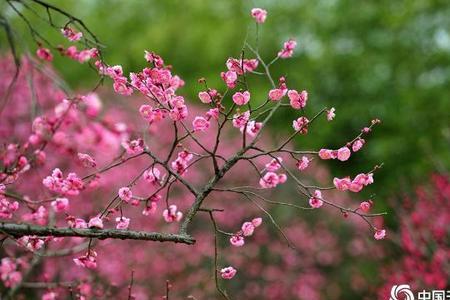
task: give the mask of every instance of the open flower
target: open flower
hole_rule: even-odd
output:
[[[94,228],[103,229],[103,222],[101,218],[97,216],[92,218],[91,218],[88,223],[88,227],[90,228]]]
[[[164,220],[169,223],[176,221],[178,222],[182,219],[183,215],[183,213],[179,211],[177,211],[177,206],[175,205],[170,205],[169,208],[164,210],[163,213]]]
[[[386,234],[386,230],[384,229],[377,229],[374,234],[374,238],[377,240],[380,240],[385,238]]]
[[[251,11],[251,15],[255,20],[256,22],[261,24],[265,22],[267,15],[267,11],[263,9],[259,8],[253,8]]]
[[[320,208],[323,204],[322,195],[320,190],[315,190],[312,197],[309,199],[309,203],[311,207],[316,208]]]
[[[220,270],[221,277],[228,280],[233,278],[236,275],[237,271],[237,270],[230,266],[225,268],[224,268]]]
[[[194,120],[192,124],[193,124],[194,131],[205,131],[209,128],[210,124],[210,122],[206,119],[204,117],[197,116]]]
[[[130,219],[122,216],[123,217],[117,217],[116,220],[117,224],[115,228],[125,230],[123,229],[128,229],[130,221]]]
[[[244,237],[242,235],[236,234],[230,238],[230,242],[233,246],[238,247],[240,247],[244,245],[245,243]]]
[[[130,188],[128,187],[123,187],[119,189],[118,194],[119,198],[123,200],[124,202],[129,203],[132,199],[132,192]]]
[[[247,104],[250,100],[250,92],[246,91],[242,92],[236,92],[232,97],[233,102],[237,105],[241,106]]]

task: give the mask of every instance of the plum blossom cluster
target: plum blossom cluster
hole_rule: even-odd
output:
[[[73,45],[66,48],[59,44],[56,48],[62,56],[65,56],[74,60],[80,63],[85,63],[99,56],[99,52],[97,48],[89,48],[78,50],[77,46]],[[75,29],[69,26],[60,29],[62,34],[67,40],[71,42],[75,42],[80,41],[83,36],[83,32],[75,30]],[[50,49],[43,47],[39,41],[38,44],[38,48],[36,52],[37,57],[45,61],[53,61],[53,55]]]
[[[278,52],[278,56],[281,58],[288,58],[292,57],[295,47],[296,49],[297,43],[295,40],[291,39],[290,39],[283,44],[283,49]]]
[[[179,174],[182,175],[186,172],[190,161],[193,159],[193,154],[186,150],[182,150],[184,151],[179,152],[176,159],[175,160],[171,162],[171,166],[174,171]]]
[[[7,257],[1,258],[0,271],[0,277],[2,281],[5,286],[10,288],[16,286],[22,279],[22,274],[19,269],[27,266],[26,262],[21,259],[14,259]]]
[[[70,26],[66,26],[66,27],[61,29],[61,33],[62,33],[64,37],[66,37],[69,41],[74,42],[78,41],[83,37],[83,33],[81,31],[77,31],[71,27]]]
[[[40,238],[37,236],[23,236],[17,240],[17,242],[20,246],[24,247],[30,251],[34,252],[42,248],[44,245],[46,241],[46,239]]]
[[[450,179],[447,174],[433,174],[427,182],[423,183],[415,188],[415,194],[403,196],[400,203],[396,202],[395,205],[401,207],[397,214],[398,222],[400,229],[397,237],[393,237],[401,251],[395,250],[387,253],[393,259],[380,267],[380,275],[382,283],[377,292],[379,298],[389,297],[392,285],[400,278],[408,281],[413,289],[419,290],[423,286],[429,286],[438,289],[446,289],[449,283],[450,273],[448,266],[450,247],[448,243],[448,224],[450,220],[450,204],[448,200],[450,196]],[[378,236],[385,234],[380,230]]]
[[[275,188],[279,184],[285,183],[287,179],[287,175],[283,173],[277,174],[276,171],[277,171],[281,168],[281,164],[283,160],[281,157],[273,158],[270,162],[265,165],[265,170],[268,170],[267,171],[264,176],[261,177],[259,183],[261,187],[266,189]]]
[[[97,266],[97,254],[95,251],[91,250],[89,252],[82,256],[73,259],[74,262],[77,266],[89,269],[95,269]]]
[[[245,237],[248,237],[253,235],[255,229],[261,225],[262,223],[262,218],[255,218],[250,221],[244,222],[241,227],[241,230],[232,235],[230,239],[229,240],[231,244],[232,245],[236,247],[240,247],[244,245],[245,243]]]
[[[14,201],[12,202],[7,199],[4,194],[6,189],[5,185],[4,184],[0,184],[0,218],[3,219],[11,219],[14,212],[18,210],[19,206],[19,205],[18,201]]]
[[[355,193],[359,192],[366,186],[373,183],[374,182],[373,177],[373,173],[369,173],[367,174],[361,173],[356,176],[352,181],[350,177],[340,178],[335,177],[333,180],[333,183],[337,190],[344,191],[348,190]]]
[[[74,173],[70,173],[64,178],[63,174],[59,168],[53,170],[51,175],[43,179],[43,183],[45,187],[47,187],[50,191],[64,195],[78,195],[83,188],[84,188],[84,184],[81,178],[80,178]]]
[[[251,73],[257,68],[259,64],[258,60],[254,59],[243,59],[229,58],[226,62],[226,66],[229,71],[221,72],[221,77],[224,82],[229,89],[234,89],[237,84],[238,76],[244,75],[246,73]],[[250,98],[250,95],[245,94]]]

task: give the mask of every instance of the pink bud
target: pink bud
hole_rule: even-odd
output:
[[[262,218],[254,218],[252,221],[252,223],[254,226],[255,227],[259,227],[262,223]]]
[[[45,48],[38,48],[38,51],[37,49],[36,54],[40,59],[48,61],[52,61],[53,60],[53,56],[49,49]]]
[[[360,208],[364,213],[368,213],[371,207],[371,204],[367,201],[362,202],[360,204]]]

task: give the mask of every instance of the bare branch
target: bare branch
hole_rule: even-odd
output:
[[[110,229],[87,229],[65,228],[55,228],[25,224],[3,223],[0,223],[0,231],[4,232],[15,237],[20,237],[29,235],[42,236],[67,237],[81,237],[103,239],[120,239],[145,240],[150,241],[169,242],[189,244],[190,245],[195,243],[195,241],[190,235],[174,234],[154,232],[137,231]]]

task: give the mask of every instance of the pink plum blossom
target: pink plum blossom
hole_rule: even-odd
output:
[[[53,56],[49,49],[47,48],[43,48],[41,47],[37,49],[36,54],[40,59],[48,61],[52,61],[53,60]]]
[[[163,213],[164,220],[169,223],[176,221],[178,222],[182,219],[183,215],[183,213],[179,211],[177,211],[177,206],[175,205],[170,205],[169,208],[164,210]]]
[[[83,166],[88,167],[96,167],[96,163],[95,161],[90,155],[82,153],[78,153],[78,159],[82,162]]]
[[[44,300],[57,300],[58,298],[57,299],[58,294],[56,292],[52,291],[49,291],[44,294],[43,295],[41,299]]]
[[[55,212],[62,212],[67,210],[69,206],[69,200],[66,198],[56,198],[55,200],[51,202],[51,206],[52,206]]]
[[[320,190],[315,190],[312,197],[309,199],[309,203],[311,207],[316,208],[320,208],[323,204],[322,195]]]
[[[278,101],[282,99],[282,98],[286,93],[286,91],[282,89],[278,88],[270,90],[268,96],[271,101]]]
[[[153,168],[144,171],[143,176],[144,180],[148,181],[147,182],[155,184],[159,182],[161,174],[159,169],[155,167],[151,167]]]
[[[102,219],[98,216],[91,218],[88,223],[88,227],[90,228],[94,228],[103,229],[103,223]]]
[[[308,95],[307,91],[303,90],[303,91],[299,93],[295,90],[290,90],[287,92],[288,98],[289,98],[291,107],[295,109],[300,109],[305,107],[308,99]]]
[[[210,122],[206,119],[204,117],[198,116],[193,120],[192,124],[195,132],[196,131],[205,131],[209,128],[210,124]]]
[[[351,152],[349,148],[347,147],[341,147],[341,148],[337,150],[337,159],[341,161],[345,161],[348,160],[351,154]]]
[[[233,120],[232,122],[233,126],[237,128],[241,128],[245,127],[245,125],[249,120],[250,116],[250,112],[248,111],[247,111],[243,113],[236,114],[233,116]]]
[[[219,118],[219,109],[217,108],[211,108],[213,109],[209,109],[207,113],[206,112],[207,118],[208,120],[212,118],[213,119],[218,120]]]
[[[237,73],[233,71],[229,71],[225,72],[222,72],[221,74],[222,80],[226,83],[227,87],[232,89],[233,88],[236,86],[237,77]]]
[[[345,177],[347,178],[338,179],[340,178],[334,178],[333,181],[334,184],[337,189],[341,191],[345,191],[348,190],[351,184],[351,181],[349,177]]]
[[[232,245],[236,247],[240,247],[244,245],[245,244],[245,240],[243,236],[239,234],[234,234],[229,240]]]
[[[320,149],[319,153],[318,154],[321,159],[325,160],[332,159],[336,159],[337,157],[337,151],[326,149]]]
[[[353,142],[352,147],[352,151],[355,152],[359,151],[363,146],[365,144],[365,140],[361,138],[359,138]]]
[[[82,256],[73,259],[74,262],[77,266],[82,267],[89,269],[93,269],[97,268],[97,254],[95,251],[91,250],[89,252]]]
[[[147,203],[143,211],[142,212],[143,215],[147,216],[151,215],[155,213],[157,208],[157,203],[152,201],[151,201]]]
[[[329,110],[327,110],[327,112],[326,117],[328,121],[332,121],[335,117],[335,108],[333,107]]]
[[[237,105],[241,106],[247,104],[250,100],[250,92],[246,91],[242,92],[236,92],[232,97],[233,102]]]
[[[24,236],[20,238],[17,241],[18,244],[23,246],[29,250],[30,251],[34,252],[40,249],[44,246],[45,243],[43,239],[36,236]]]
[[[122,147],[126,150],[128,154],[133,155],[143,152],[144,148],[144,143],[142,139],[137,139],[135,140],[134,140],[122,142]]]
[[[279,183],[279,177],[276,173],[272,172],[268,172],[260,179],[259,183],[261,187],[266,188],[272,188],[276,187]]]
[[[237,273],[236,269],[230,266],[225,268],[224,268],[220,270],[221,277],[228,280],[233,278],[236,274]]]
[[[124,202],[129,203],[132,199],[133,195],[131,189],[128,187],[123,187],[119,189],[118,194],[119,198],[123,200]]]
[[[300,117],[296,120],[293,121],[293,126],[294,130],[299,132],[301,134],[307,134],[309,121],[307,118],[302,116],[303,117]]]
[[[230,58],[226,61],[226,65],[229,71],[231,71],[235,72],[239,75],[243,75],[245,73],[254,71],[257,67],[259,63],[257,59],[240,59]]]
[[[116,220],[117,226],[116,224],[116,229],[120,229],[123,230],[128,229],[130,221],[130,219],[122,216],[123,217],[117,217]]]
[[[198,93],[198,96],[202,103],[211,103],[212,101],[212,99],[209,93],[205,91],[202,91]]]
[[[364,201],[360,203],[360,207],[361,211],[365,212],[363,213],[368,213],[370,210],[372,205],[371,204],[369,201]]]
[[[253,8],[251,11],[251,15],[255,20],[256,22],[261,24],[265,22],[267,15],[267,11],[263,9],[259,8]]]
[[[244,236],[251,236],[253,234],[255,227],[252,222],[244,222],[241,228]]]
[[[374,238],[377,240],[380,240],[385,238],[386,234],[386,230],[384,229],[377,229],[374,234]]]
[[[288,58],[292,56],[293,54],[293,52],[297,45],[297,43],[295,40],[291,39],[290,39],[284,43],[283,48],[283,49],[278,52],[278,56],[281,58]]]
[[[240,128],[240,129],[242,133],[245,127],[246,127],[246,133],[251,136],[253,137],[256,136],[261,129],[263,123],[261,122],[256,122],[252,120],[253,121],[249,121],[247,124]]]
[[[311,160],[306,157],[307,156],[302,156],[301,160],[299,160],[296,164],[297,168],[301,171],[303,171],[308,167]]]
[[[260,217],[252,219],[252,221],[251,221],[254,227],[259,227],[262,223],[262,218],[258,218]]]
[[[280,157],[279,157],[272,159],[270,162],[265,165],[266,170],[272,172],[277,171],[281,166],[281,162],[284,160]]]
[[[78,32],[72,28],[67,26],[67,27],[61,29],[61,33],[70,41],[73,42],[78,41],[82,38],[83,34],[82,32]]]

